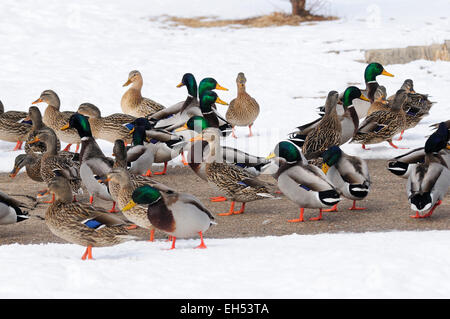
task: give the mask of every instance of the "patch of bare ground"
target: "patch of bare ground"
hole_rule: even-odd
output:
[[[202,16],[190,18],[186,18],[166,15],[162,16],[162,21],[174,26],[181,26],[193,28],[207,28],[222,27],[243,28],[261,28],[279,26],[297,26],[303,23],[335,20],[339,18],[332,16],[326,16],[313,14],[309,14],[302,16],[293,15],[281,12],[274,12],[270,14],[242,19],[219,19],[216,17],[208,17]],[[153,18],[150,20],[156,20],[160,18]]]

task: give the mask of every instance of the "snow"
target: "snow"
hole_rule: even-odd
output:
[[[66,244],[22,245],[17,244],[1,246],[0,257],[2,264],[0,275],[0,298],[198,298],[202,299],[227,298],[392,298],[448,298],[450,291],[448,280],[450,276],[449,255],[441,253],[448,250],[449,231],[426,231],[422,232],[395,232],[379,233],[302,235],[294,234],[288,236],[232,239],[204,239],[208,249],[198,250],[192,248],[199,244],[198,239],[177,240],[177,249],[165,250],[171,244],[161,241],[153,243],[141,241],[125,243],[114,247],[93,249],[94,261],[82,261],[80,257],[85,249],[79,246]]]
[[[0,97],[7,110],[26,110],[44,89],[52,89],[60,96],[63,110],[75,110],[83,102],[95,103],[106,114],[121,112],[120,99],[125,90],[122,86],[131,70],[139,69],[144,77],[143,95],[169,106],[184,99],[187,90],[175,88],[184,73],[192,72],[198,81],[210,75],[230,91],[218,91],[220,98],[228,102],[236,96],[235,78],[238,72],[244,72],[247,79],[247,90],[260,104],[261,112],[253,128],[256,137],[246,138],[247,128],[237,128],[239,139],[227,138],[226,143],[253,154],[264,156],[295,127],[317,118],[316,107],[322,105],[329,90],[343,91],[349,83],[363,83],[364,49],[398,47],[439,43],[450,38],[449,1],[439,0],[424,5],[423,1],[372,1],[340,0],[327,2],[324,13],[340,16],[340,20],[305,24],[299,27],[245,28],[203,28],[169,27],[156,17],[171,15],[187,17],[214,16],[221,18],[240,18],[289,10],[289,0],[170,0],[149,1],[137,0],[62,1],[52,0],[3,0],[0,4]],[[321,235],[207,240],[208,250],[191,250],[196,241],[177,241],[181,249],[171,252],[160,249],[168,243],[132,242],[109,248],[94,249],[95,262],[81,262],[82,247],[66,244],[26,245],[1,245],[0,298],[76,298],[80,297],[131,298],[309,298],[313,297],[368,298],[378,297],[445,298],[449,296],[449,260],[446,243],[450,236],[449,231],[428,231]],[[406,78],[413,78],[417,92],[429,93],[435,104],[427,118],[414,129],[406,132],[400,147],[421,147],[430,131],[429,125],[447,119],[450,113],[448,95],[450,62],[420,60],[405,64],[385,66],[395,78],[379,77],[379,83],[387,88],[389,95],[394,93]],[[343,151],[366,158],[390,158],[403,153],[384,144],[371,146],[372,151],[362,151],[359,144],[346,144]],[[0,171],[11,171],[16,152],[10,152],[15,143],[0,142]],[[99,141],[106,154],[112,154],[112,144]],[[25,265],[34,265],[16,274]]]

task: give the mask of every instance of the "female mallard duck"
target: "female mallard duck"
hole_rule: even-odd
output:
[[[342,96],[343,113],[338,115],[341,125],[341,139],[338,145],[342,145],[351,139],[359,126],[359,119],[354,107],[353,103],[356,99],[367,100],[367,98],[363,96],[360,90],[354,86],[349,86],[344,92]],[[297,145],[301,147],[303,146],[306,136],[318,126],[322,118],[325,113],[323,113],[321,117],[307,124],[297,127],[297,130],[289,134],[289,139]]]
[[[64,171],[67,176],[70,176],[70,184],[75,195],[82,193],[81,186],[81,181],[79,175],[79,167],[77,163],[66,156],[59,155],[56,149],[56,135],[53,131],[47,130],[38,132],[33,140],[26,143],[32,144],[40,141],[45,143],[46,151],[41,158],[41,164],[40,173],[43,180],[47,183],[55,176],[54,170],[59,170]],[[52,201],[46,202],[47,203],[51,203],[55,200],[53,196]]]
[[[41,93],[39,98],[31,104],[35,104],[43,102],[48,105],[44,113],[43,120],[44,124],[53,129],[56,134],[58,139],[68,144],[64,150],[69,151],[72,144],[77,144],[76,151],[74,152],[78,152],[80,143],[80,138],[75,129],[73,129],[62,131],[59,129],[64,125],[65,125],[70,117],[74,112],[68,111],[60,112],[60,100],[58,96],[54,91],[50,90],[46,90]]]
[[[323,161],[322,170],[339,193],[344,197],[353,200],[353,205],[349,210],[363,210],[366,208],[356,207],[356,201],[364,199],[369,193],[371,184],[368,166],[365,160],[355,156],[351,156],[345,153],[337,146],[332,146],[322,154]],[[323,211],[337,211],[337,203],[331,209]]]
[[[340,143],[342,135],[342,130],[341,123],[336,111],[336,107],[338,99],[338,91],[329,91],[325,105],[325,114],[318,124],[306,137],[302,147],[302,152],[307,159],[311,159],[316,158],[332,145],[336,145]]]
[[[24,120],[27,116],[27,113],[22,111],[7,111],[5,112],[3,103],[0,100],[0,119],[3,119],[14,122],[20,122]]]
[[[386,141],[394,148],[400,148],[392,143],[392,138],[404,128],[406,123],[406,116],[402,106],[406,102],[407,96],[405,90],[398,90],[395,98],[388,110],[381,110],[373,113],[366,117],[358,129],[350,143],[358,143],[362,144],[363,149],[366,149],[365,144],[374,144]]]
[[[410,216],[414,218],[423,218],[430,217],[434,211],[442,202],[450,186],[450,170],[446,162],[438,152],[442,149],[448,147],[448,128],[442,122],[437,131],[429,137],[425,144],[425,157],[423,163],[418,163],[413,166],[407,183],[407,193],[411,209],[416,211],[416,215]],[[429,209],[428,213],[422,215],[418,214]]]
[[[32,126],[30,131],[25,141],[30,141],[34,139],[38,131],[43,130],[53,130],[44,124],[42,119],[42,115],[39,108],[32,106],[29,109],[28,116],[24,119],[32,121]],[[28,153],[37,153],[35,152],[44,153],[46,152],[45,144],[41,142],[37,142],[33,144],[25,144],[25,152]],[[57,139],[56,143],[56,147],[57,151],[60,151],[61,147],[59,139]]]
[[[98,196],[104,200],[113,201],[113,206],[110,212],[116,212],[115,207],[116,204],[113,200],[104,184],[97,183],[98,178],[104,178],[111,170],[114,163],[113,159],[105,156],[93,136],[88,119],[83,115],[79,113],[74,113],[69,119],[67,124],[60,128],[60,130],[75,129],[79,135],[81,141],[80,160],[80,175],[82,182],[87,189],[90,195],[90,202],[93,203],[94,196]]]
[[[214,90],[228,90],[217,83],[217,81],[213,78],[203,78],[198,87],[198,100],[197,97],[197,88],[194,76],[186,73],[183,77],[182,81],[178,86],[180,87],[184,85],[188,88],[188,97],[180,109],[180,111],[166,118],[162,118],[159,114],[170,115],[164,110],[159,112],[151,118],[161,118],[155,125],[155,128],[163,128],[167,130],[172,131],[180,127],[188,121],[192,116],[202,116],[203,111],[216,117],[218,126],[225,136],[226,136],[230,133],[231,125],[218,113],[213,101],[210,108],[202,108],[200,104],[203,96],[206,92]]]
[[[55,235],[69,242],[86,247],[86,250],[81,259],[92,259],[92,247],[106,247],[116,245],[127,241],[136,239],[136,237],[130,235],[125,222],[121,219],[110,214],[99,208],[95,208],[91,205],[78,202],[72,202],[71,189],[69,182],[62,174],[57,171],[55,176],[49,181],[48,185],[49,191],[55,196],[55,201],[48,208],[45,215],[45,222],[51,232]]]
[[[17,223],[25,220],[29,219],[29,215],[27,211],[22,211],[20,207],[27,207],[22,203],[12,198],[6,194],[0,191],[0,225],[4,225]]]
[[[379,85],[376,79],[379,75],[389,76],[390,77],[394,77],[394,75],[386,71],[383,66],[379,63],[374,62],[367,65],[365,69],[364,75],[365,85],[366,85],[365,89],[361,90],[364,96],[366,96],[370,101],[355,101],[356,103],[354,105],[358,115],[359,119],[362,119],[367,116],[367,112],[369,109],[371,104],[374,100],[375,93],[377,92]]]
[[[215,224],[213,215],[197,198],[190,194],[186,193],[179,193],[172,190],[162,190],[149,185],[144,185],[135,189],[132,194],[130,202],[121,210],[125,212],[137,205],[148,205],[147,212],[148,219],[154,227],[172,236],[172,244],[171,249],[175,249],[176,238],[189,238],[199,234],[202,243],[195,248],[206,248],[203,238],[203,234],[208,230],[211,225]]]
[[[392,173],[403,178],[408,179],[414,167],[418,163],[423,163],[425,160],[425,147],[421,147],[396,157],[388,161],[388,170]],[[450,137],[450,121],[442,122],[438,124],[436,132],[432,134],[433,137],[427,140],[429,151],[438,154],[444,161],[449,168],[450,166],[450,146],[447,144]]]
[[[28,154],[20,154],[15,158],[14,167],[12,171],[10,172],[9,176],[13,179],[24,166],[28,177],[37,182],[44,182],[40,172],[41,166],[41,162],[42,154],[37,154],[32,152]]]
[[[260,109],[259,105],[255,99],[249,95],[246,91],[246,79],[244,73],[240,72],[236,79],[238,94],[237,92],[237,97],[230,102],[228,109],[226,113],[226,117],[227,121],[231,124],[232,128],[232,137],[237,138],[234,130],[235,126],[249,126],[249,137],[253,136],[251,128],[254,122],[259,114]]]
[[[298,219],[287,220],[290,222],[304,222],[304,208],[319,208],[319,216],[309,220],[322,220],[322,209],[337,204],[340,200],[340,196],[330,181],[320,168],[308,163],[306,159],[302,154],[299,148],[289,141],[283,141],[277,144],[273,153],[267,158],[272,158],[278,169],[274,176],[277,181],[279,190],[296,204],[300,206],[300,215]]]
[[[138,70],[134,70],[129,73],[128,80],[122,86],[127,86],[130,84],[132,84],[130,88],[126,91],[122,97],[121,102],[121,106],[123,113],[131,115],[137,117],[146,117],[150,116],[166,107],[150,99],[146,98],[141,95],[141,91],[143,84],[143,79],[141,74]]]
[[[251,172],[255,175],[258,175],[262,168],[266,165],[270,163],[270,161],[262,157],[255,156],[231,147],[226,146],[222,146],[217,150],[220,154],[217,156],[228,163],[233,163]],[[205,141],[193,141],[188,150],[187,161],[193,171],[201,178],[206,181],[207,180],[205,171],[206,163],[204,160],[209,152],[209,144]],[[179,133],[189,132],[190,137],[185,136],[184,140],[192,140],[196,136],[207,130],[219,132],[217,128],[209,127],[208,121],[204,117],[198,116],[194,116],[181,128],[176,131]]]
[[[153,163],[164,163],[164,169],[162,172],[154,173],[156,175],[164,175],[167,171],[167,166],[168,162],[181,154],[183,150],[183,147],[188,143],[179,136],[176,140],[172,140],[165,142],[159,141],[155,139],[148,139],[146,133],[145,127],[139,125],[134,127],[132,131],[133,137],[133,145],[127,152],[127,160],[132,163],[131,165],[130,172],[134,174],[139,174],[147,176],[151,176],[153,171],[151,171]],[[146,139],[149,143],[145,144]]]
[[[239,214],[244,213],[246,202],[267,198],[273,198],[276,191],[275,186],[260,180],[253,174],[242,168],[230,163],[224,162],[220,150],[220,136],[217,130],[205,130],[193,140],[205,140],[209,145],[209,151],[204,160],[205,164],[205,173],[208,183],[214,188],[231,199],[231,206],[228,213],[218,214],[221,216],[228,216],[234,214]],[[240,211],[234,211],[235,202],[241,202],[242,204]]]
[[[114,168],[107,176],[108,187],[111,189],[111,194],[117,203],[123,214],[127,219],[138,226],[146,229],[150,229],[150,241],[154,241],[154,228],[148,218],[147,213],[147,208],[139,205],[126,210],[122,210],[132,198],[133,191],[137,188],[144,185],[149,185],[160,189],[171,190],[169,188],[148,178],[138,177],[135,175],[132,176],[125,168]]]
[[[77,112],[88,117],[93,137],[97,139],[102,139],[114,143],[116,139],[123,139],[127,144],[131,144],[131,136],[129,133],[131,130],[124,125],[132,122],[136,119],[135,117],[127,114],[116,113],[102,118],[100,109],[96,106],[90,103],[83,103],[78,108]]]

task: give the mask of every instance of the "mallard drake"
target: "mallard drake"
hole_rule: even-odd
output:
[[[190,194],[186,193],[179,193],[172,190],[161,190],[149,185],[144,185],[135,189],[132,194],[132,198],[129,202],[122,210],[124,212],[138,205],[148,205],[147,211],[147,215],[150,222],[154,227],[172,236],[172,244],[171,249],[175,249],[175,243],[177,238],[187,238],[192,237],[198,234],[202,242],[195,248],[206,248],[203,238],[203,234],[208,230],[211,225],[215,224],[213,215],[197,198]]]
[[[179,135],[176,140],[172,140],[165,142],[147,138],[145,127],[139,125],[134,127],[132,131],[133,137],[133,147],[129,148],[127,152],[127,160],[132,163],[131,165],[130,172],[134,174],[139,174],[147,176],[151,176],[153,171],[151,171],[153,163],[164,163],[164,170],[153,175],[164,175],[167,171],[167,163],[182,153],[184,146],[188,143]],[[146,140],[150,143],[143,144]]]
[[[12,198],[6,194],[0,191],[0,225],[4,225],[17,223],[25,220],[29,219],[29,213],[20,209],[27,206],[22,203]]]
[[[336,111],[336,107],[338,99],[338,91],[330,91],[325,104],[326,108],[325,114],[318,124],[306,137],[302,147],[302,152],[307,159],[311,159],[316,158],[332,145],[336,145],[340,143],[342,135],[342,130],[341,123]]]
[[[360,120],[367,116],[367,112],[369,109],[371,104],[374,100],[375,95],[379,86],[379,85],[376,79],[379,75],[394,77],[394,75],[386,71],[380,63],[374,62],[367,65],[364,72],[364,78],[366,87],[362,91],[363,95],[367,97],[370,101],[364,101],[356,100],[354,106]]]
[[[25,120],[29,120],[33,123],[30,131],[26,138],[26,141],[30,141],[34,139],[38,131],[43,130],[53,130],[44,124],[42,119],[42,115],[38,107],[32,106],[29,109],[28,114]],[[44,143],[40,142],[37,142],[33,144],[26,144],[24,148],[26,153],[45,153],[46,149]],[[61,146],[59,139],[57,137],[56,146],[56,150],[60,152]]]
[[[237,92],[237,97],[230,102],[228,109],[226,113],[226,120],[231,124],[232,128],[232,137],[237,138],[234,131],[235,126],[249,126],[249,137],[253,136],[251,129],[254,122],[259,114],[260,109],[259,105],[255,99],[249,95],[246,91],[246,79],[244,73],[240,72],[236,79],[238,94]]]
[[[277,181],[278,187],[282,193],[295,203],[300,206],[300,215],[298,219],[287,220],[290,222],[304,222],[304,208],[319,208],[319,216],[309,220],[322,220],[322,209],[336,204],[340,201],[340,197],[337,191],[330,181],[321,169],[313,165],[308,163],[298,147],[288,141],[282,141],[277,144],[273,153],[268,156],[278,166],[278,170],[273,176]]]
[[[358,143],[362,144],[363,149],[366,149],[365,144],[374,144],[386,141],[394,148],[400,148],[392,143],[392,138],[404,128],[406,124],[406,116],[402,106],[406,102],[407,96],[405,90],[398,90],[396,96],[389,109],[377,111],[367,116],[358,129],[350,143]]]
[[[32,141],[28,141],[27,143],[32,144],[40,141],[45,143],[46,151],[41,158],[41,163],[40,174],[44,182],[48,183],[55,175],[54,170],[62,170],[67,176],[70,176],[70,184],[72,188],[72,192],[75,194],[82,194],[81,185],[81,180],[79,174],[79,164],[66,156],[59,155],[56,149],[56,133],[52,130],[45,130],[43,131],[38,131],[35,137]],[[55,200],[53,196],[51,201],[46,201],[46,203],[51,203]]]
[[[100,109],[91,103],[82,103],[78,108],[77,112],[88,117],[93,137],[96,139],[101,139],[113,143],[117,139],[123,139],[127,144],[131,144],[131,135],[129,134],[130,130],[126,125],[134,121],[136,117],[127,114],[117,113],[102,117]]]
[[[410,175],[407,184],[407,193],[411,209],[416,211],[416,215],[410,216],[414,218],[423,218],[430,217],[434,211],[442,202],[450,186],[450,170],[446,162],[438,152],[444,148],[448,148],[448,138],[449,140],[448,129],[442,122],[437,131],[430,136],[427,140],[424,147],[425,153],[424,163],[418,163],[412,167]],[[429,211],[425,214],[420,216],[420,212]]]
[[[55,176],[49,181],[48,186],[49,190],[55,198],[53,204],[49,206],[45,214],[45,222],[51,232],[55,235],[69,242],[86,247],[86,250],[81,259],[92,259],[92,247],[106,247],[116,245],[131,240],[138,239],[134,236],[131,236],[127,228],[127,224],[121,219],[108,213],[100,208],[96,208],[88,204],[77,202],[72,202],[71,189],[69,182],[63,175],[57,171]]]
[[[195,80],[193,76],[185,75],[178,87],[185,85],[188,89],[188,97],[178,113],[176,113],[169,117],[160,119],[155,125],[155,128],[163,128],[167,130],[172,131],[180,127],[188,121],[193,116],[205,116],[209,114],[216,117],[217,125],[225,137],[231,133],[231,125],[218,113],[214,102],[210,103],[210,108],[206,107],[202,108],[200,104],[203,96],[206,92],[214,90],[228,90],[217,83],[217,81],[213,78],[205,78],[200,81],[198,88],[198,100],[197,97],[197,87],[195,84]],[[156,116],[161,113],[167,114],[164,110],[155,115]],[[191,93],[196,95],[191,98]],[[207,113],[204,115],[203,112]]]
[[[356,201],[364,199],[369,194],[371,182],[368,166],[366,161],[356,156],[351,156],[345,153],[337,146],[332,146],[322,154],[323,161],[322,170],[338,192],[344,197],[353,200],[353,205],[349,210],[364,210],[365,208],[356,206]],[[337,211],[337,203],[331,209],[323,211]]]
[[[53,129],[59,140],[60,140],[68,144],[64,150],[65,151],[69,151],[72,144],[77,144],[76,151],[74,152],[78,152],[80,143],[80,139],[75,129],[61,131],[60,128],[67,123],[70,117],[74,112],[68,111],[60,112],[60,100],[58,96],[54,91],[50,90],[46,90],[41,93],[41,96],[31,104],[35,104],[43,102],[48,105],[44,113],[43,120],[44,124]]]
[[[83,183],[87,189],[90,195],[90,202],[93,203],[94,196],[98,196],[104,200],[113,201],[113,207],[110,212],[116,212],[115,207],[116,204],[113,200],[104,184],[99,184],[97,180],[100,178],[104,178],[111,170],[114,163],[113,159],[105,156],[93,136],[87,117],[79,113],[74,113],[66,124],[60,128],[60,130],[75,129],[79,135],[81,141],[80,160],[80,176]]]
[[[166,107],[150,99],[146,98],[141,95],[141,91],[143,84],[143,79],[141,74],[138,70],[134,70],[129,73],[128,79],[123,85],[124,87],[132,84],[130,88],[123,94],[121,101],[121,106],[123,113],[131,115],[137,117],[146,117],[150,116]]]
[[[205,169],[206,178],[209,184],[232,201],[230,209],[228,213],[218,214],[221,216],[228,216],[234,214],[240,214],[244,212],[246,203],[252,201],[267,198],[275,198],[274,194],[277,191],[274,185],[260,180],[246,170],[234,164],[224,162],[220,150],[220,136],[217,130],[205,130],[193,140],[205,140],[209,145],[209,151],[204,160],[206,164]],[[235,202],[241,202],[242,205],[239,211],[234,211]]]
[[[40,154],[31,153],[27,154],[20,154],[16,156],[13,169],[9,175],[13,179],[24,166],[27,174],[33,181],[40,182],[44,182],[40,172],[41,166],[41,161],[42,155]]]
[[[359,126],[359,119],[354,107],[353,103],[356,99],[367,100],[367,98],[363,96],[360,90],[354,86],[349,86],[344,92],[340,101],[343,106],[343,113],[338,115],[341,125],[341,139],[338,145],[342,145],[351,139]],[[297,127],[297,130],[289,134],[289,139],[298,146],[302,147],[307,135],[317,127],[322,119],[324,112],[321,117],[307,124]]]
[[[414,167],[417,163],[424,163],[425,159],[425,147],[420,147],[392,159],[388,161],[388,170],[392,173],[403,178],[408,179]],[[429,138],[427,141],[430,152],[437,153],[444,161],[449,168],[450,166],[450,146],[444,144],[448,142],[450,135],[450,121],[442,122],[437,125],[432,125],[437,128],[436,134],[433,133],[433,138]]]

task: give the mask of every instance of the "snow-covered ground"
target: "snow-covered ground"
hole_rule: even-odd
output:
[[[205,239],[208,249],[194,250],[198,240],[177,241],[178,249],[168,252],[169,243],[130,242],[113,247],[93,249],[94,261],[82,261],[80,257],[84,250],[81,246],[62,244],[32,245],[9,245],[1,247],[0,298],[198,298],[202,299],[221,298],[435,298],[448,298],[450,291],[449,281],[450,275],[448,248],[449,231],[427,231],[423,232],[404,232],[307,235],[238,239]]]
[[[247,90],[260,104],[261,112],[253,128],[256,137],[246,138],[247,128],[238,128],[239,139],[227,138],[226,143],[258,155],[267,155],[276,143],[295,127],[316,118],[316,107],[322,105],[328,90],[345,90],[348,83],[363,83],[364,49],[426,45],[450,39],[450,3],[446,1],[381,1],[332,0],[324,8],[324,13],[340,16],[340,20],[305,24],[298,27],[193,29],[182,27],[167,27],[158,17],[165,14],[188,17],[199,16],[215,16],[223,18],[241,18],[290,9],[289,0],[152,0],[85,0],[69,1],[47,0],[1,0],[0,6],[0,99],[8,110],[26,110],[44,89],[53,89],[60,97],[63,110],[75,110],[83,102],[95,103],[106,114],[121,112],[120,99],[125,90],[122,86],[131,70],[139,69],[144,77],[143,94],[168,106],[185,99],[187,90],[175,88],[185,72],[192,72],[198,81],[210,75],[230,91],[218,93],[223,100],[229,101],[236,96],[235,78],[238,72],[244,72],[247,79]],[[181,249],[169,252],[160,249],[167,244],[132,242],[110,248],[94,249],[95,262],[81,262],[82,247],[61,244],[0,246],[0,298],[50,297],[177,298],[231,298],[398,297],[450,297],[447,245],[450,235],[449,231],[429,232],[401,232],[253,238],[246,239],[208,240],[209,249],[200,251],[191,250],[194,241],[178,241]],[[399,145],[406,147],[421,147],[430,131],[429,124],[449,119],[450,107],[448,100],[450,62],[415,61],[407,64],[385,66],[395,78],[379,77],[379,82],[387,87],[388,94],[394,93],[406,78],[413,78],[417,92],[428,93],[436,103],[427,118],[413,130],[406,133]],[[368,158],[390,158],[403,152],[383,143],[363,152],[359,145],[343,145],[346,152]],[[10,152],[15,143],[0,142],[0,171],[10,171],[17,152]],[[100,142],[108,156],[112,153],[112,144]]]

